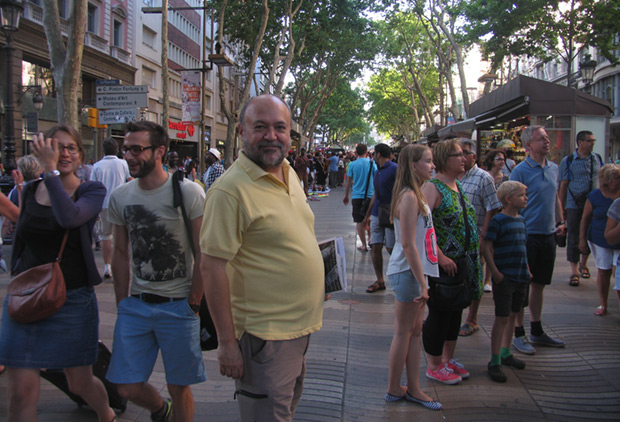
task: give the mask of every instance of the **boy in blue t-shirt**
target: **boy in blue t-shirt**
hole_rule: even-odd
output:
[[[481,251],[492,274],[493,288],[493,297],[495,304],[495,321],[492,329],[491,340],[492,358],[488,365],[488,372],[491,379],[497,382],[506,382],[507,378],[500,367],[504,365],[520,369],[525,369],[525,363],[512,355],[510,348],[517,314],[526,304],[528,288],[531,277],[527,261],[526,244],[526,227],[523,217],[519,215],[519,211],[527,206],[526,186],[520,182],[512,181],[506,181],[498,187],[497,195],[504,207],[502,212],[493,217],[489,224],[482,244]]]

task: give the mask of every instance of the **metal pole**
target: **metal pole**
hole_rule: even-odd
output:
[[[206,0],[203,4],[203,45],[202,54],[203,54],[201,78],[201,122],[199,146],[198,158],[199,162],[197,168],[202,175],[206,171],[204,162],[206,145],[205,144],[205,103],[206,67],[207,58],[206,45],[206,38],[207,10]]]
[[[6,92],[5,115],[5,129],[3,147],[3,159],[4,173],[0,179],[0,188],[4,194],[8,194],[13,187],[14,183],[10,173],[16,168],[15,159],[15,154],[14,117],[13,88],[13,58],[14,48],[12,42],[12,34],[9,30],[5,32],[6,40],[6,44],[3,48],[6,56]]]

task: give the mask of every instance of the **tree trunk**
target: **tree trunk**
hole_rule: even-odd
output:
[[[293,31],[293,22],[303,3],[303,0],[300,0],[295,9],[293,9],[293,0],[288,0],[287,15],[286,17],[288,21],[287,30],[289,37],[289,42],[287,51],[287,55],[285,59],[274,91],[274,95],[280,97],[288,71],[295,56],[302,53],[305,43],[305,35],[300,48],[297,52],[296,49],[296,43]]]
[[[43,24],[48,44],[51,70],[57,90],[57,117],[59,123],[65,123],[79,130],[80,124],[78,117],[78,101],[81,96],[79,90],[81,79],[81,67],[86,26],[87,8],[87,0],[74,0],[70,28],[65,47],[60,25],[60,20],[57,0],[43,0]]]
[[[270,12],[268,0],[263,0],[263,13],[261,19],[260,30],[256,37],[252,50],[252,57],[248,66],[248,76],[245,80],[245,85],[238,103],[239,104],[233,105],[234,110],[230,110],[226,101],[226,82],[223,75],[222,68],[218,66],[219,93],[222,111],[227,119],[227,135],[225,143],[225,167],[227,168],[233,163],[234,143],[236,136],[236,127],[239,121],[239,114],[243,105],[249,97],[251,87],[253,78],[251,76],[254,72],[263,41],[269,17]],[[223,32],[227,0],[223,0],[218,19],[218,41],[223,46]]]
[[[456,56],[456,62],[459,74],[461,89],[461,93],[463,100],[463,104],[465,115],[469,117],[469,94],[467,90],[467,84],[464,67],[464,61],[461,47],[456,40],[453,33],[446,25],[443,21],[444,11],[437,16],[437,21],[440,28],[448,40]],[[450,83],[452,83],[451,77],[449,77]],[[453,88],[451,86],[451,92],[453,92]],[[456,107],[454,107],[454,112],[456,112]],[[455,114],[455,120],[458,118]]]

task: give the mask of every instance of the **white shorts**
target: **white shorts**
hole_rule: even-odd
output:
[[[595,259],[595,263],[598,270],[611,270],[617,261],[618,257],[620,254],[620,250],[609,249],[597,245],[590,241],[587,241],[592,254]]]

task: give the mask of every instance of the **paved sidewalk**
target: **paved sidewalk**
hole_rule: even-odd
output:
[[[350,208],[342,204],[343,188],[336,188],[330,195],[310,204],[316,216],[316,232],[319,240],[342,235],[347,251],[347,273],[350,290],[336,293],[325,305],[323,330],[313,335],[307,358],[308,368],[304,392],[295,421],[482,421],[549,421],[620,420],[620,327],[618,303],[615,292],[611,290],[607,317],[595,317],[593,312],[598,303],[593,258],[589,264],[595,279],[583,280],[579,288],[568,287],[569,267],[565,260],[565,249],[558,249],[554,282],[546,291],[543,321],[547,333],[563,338],[567,344],[565,349],[539,348],[535,356],[518,355],[527,362],[527,369],[520,371],[507,369],[508,382],[500,385],[491,381],[486,374],[486,366],[490,356],[490,333],[494,317],[492,296],[485,293],[480,310],[480,331],[471,337],[459,339],[456,354],[473,375],[457,386],[446,386],[422,377],[421,381],[424,391],[443,402],[443,411],[434,412],[406,402],[389,404],[384,402],[388,373],[388,353],[393,331],[393,295],[390,289],[374,294],[365,294],[365,288],[374,281],[370,253],[358,252]],[[219,375],[215,351],[203,353],[209,380],[192,388],[196,402],[196,421],[227,422],[238,420],[237,406],[233,398],[234,385],[232,381]],[[39,421],[96,421],[96,415],[87,408],[77,408],[70,399],[46,381],[42,381],[42,391],[39,406]],[[97,288],[101,318],[100,338],[111,347],[115,315],[112,283],[105,282]],[[130,403],[126,412],[119,417],[119,421],[150,421],[148,413]],[[0,376],[0,420],[6,420],[6,376]],[[166,395],[162,366],[160,360],[150,381]],[[5,295],[8,278],[6,274],[0,276],[0,298]],[[10,247],[4,247],[6,260],[10,254]],[[424,372],[426,365],[424,356],[421,364]],[[102,263],[99,251],[96,258]]]

